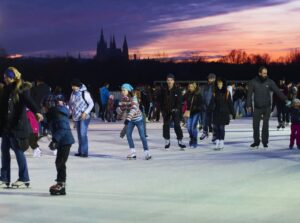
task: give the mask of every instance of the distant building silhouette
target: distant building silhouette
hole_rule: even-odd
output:
[[[129,60],[129,56],[128,47],[126,36],[124,38],[123,46],[121,50],[121,48],[117,48],[114,36],[110,37],[110,40],[109,47],[104,37],[103,30],[101,30],[101,34],[100,39],[97,44],[97,52],[95,58],[96,59],[101,61],[114,60]]]

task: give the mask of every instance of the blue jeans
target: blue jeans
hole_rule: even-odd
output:
[[[78,149],[78,153],[82,155],[88,155],[88,138],[87,134],[88,128],[90,121],[90,117],[89,119],[77,121],[75,121],[77,131],[78,139],[79,148]]]
[[[25,182],[26,182],[30,181],[28,171],[27,163],[26,158],[23,151],[18,148],[19,147],[17,142],[16,139],[6,134],[3,134],[2,138],[1,149],[1,154],[2,152],[1,159],[1,165],[2,163],[1,172],[1,180],[5,182],[11,182],[11,162],[10,149],[12,149],[15,153],[19,169],[19,178],[18,180]]]
[[[245,107],[245,102],[241,99],[239,99],[235,101],[234,104],[234,110],[238,116],[239,115],[242,114],[240,115],[245,116],[245,110],[244,105]]]
[[[187,121],[187,129],[189,133],[190,137],[190,139],[192,139],[197,140],[198,134],[197,124],[198,124],[200,117],[200,113],[196,113],[198,114],[195,114],[189,117]]]
[[[146,151],[148,150],[148,146],[145,134],[145,129],[143,120],[139,120],[141,121],[135,121],[137,122],[130,121],[127,126],[126,134],[128,143],[130,148],[135,148],[134,143],[132,137],[132,133],[135,126],[138,128],[138,133],[139,131],[140,138],[142,142],[144,150]]]

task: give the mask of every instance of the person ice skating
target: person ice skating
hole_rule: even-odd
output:
[[[109,85],[108,83],[104,83],[103,87],[101,87],[99,92],[100,96],[101,104],[101,112],[100,110],[102,120],[105,121],[107,121],[107,105],[109,98],[110,95],[109,90]]]
[[[196,83],[195,82],[188,84],[188,91],[186,96],[187,100],[187,110],[184,114],[184,116],[188,118],[187,123],[187,128],[189,133],[190,139],[190,147],[197,148],[198,142],[197,144],[198,132],[197,125],[199,121],[201,109],[202,101],[202,97],[198,87]]]
[[[42,152],[41,151],[38,144],[39,136],[39,123],[36,118],[34,114],[28,109],[26,109],[26,115],[29,121],[31,128],[31,132],[29,138],[29,145],[33,151],[33,157],[37,158],[40,157]]]
[[[258,76],[253,79],[249,82],[247,97],[247,110],[250,112],[252,109],[252,97],[254,94],[253,117],[253,133],[254,143],[249,146],[252,148],[257,148],[260,144],[260,124],[261,118],[263,119],[262,136],[262,142],[264,148],[268,148],[269,136],[269,122],[271,110],[271,93],[272,91],[279,96],[280,99],[285,101],[288,106],[290,103],[287,98],[280,90],[276,85],[274,81],[268,78],[268,69],[262,65],[259,69]]]
[[[180,124],[181,117],[182,101],[182,94],[180,90],[180,89],[175,86],[175,77],[172,73],[167,76],[167,88],[162,88],[161,97],[161,110],[163,118],[163,136],[165,140],[165,149],[169,149],[170,145],[170,125],[172,121],[174,123],[174,127],[178,142],[178,145],[183,152],[186,147],[182,141],[183,137],[183,133]]]
[[[26,107],[30,109],[37,117],[39,121],[43,120],[43,116],[41,114],[38,106],[30,96],[30,90],[31,84],[22,80],[21,78],[21,74],[15,67],[9,67],[4,73],[4,79],[5,85],[3,92],[2,100],[0,102],[0,132],[2,137],[1,148],[1,168],[0,187],[9,187],[11,180],[11,163],[10,148],[14,151],[17,161],[19,169],[19,176],[17,181],[11,185],[13,188],[26,188],[30,186],[30,181],[26,159],[24,152],[28,149],[29,145],[30,124],[26,116]]]
[[[226,86],[226,82],[223,80],[219,79],[216,81],[216,85],[214,93],[211,107],[213,108],[213,122],[215,133],[216,139],[216,143],[215,150],[220,150],[224,148],[225,130],[225,126],[229,124],[230,120],[230,116],[231,114],[234,120],[235,116],[232,99],[230,93],[227,89]]]
[[[147,141],[144,130],[145,131],[143,118],[142,113],[139,108],[139,104],[137,98],[134,93],[133,88],[130,84],[124,83],[121,88],[122,92],[122,100],[120,101],[119,106],[117,109],[118,117],[118,119],[121,119],[125,114],[125,121],[124,123],[125,127],[123,130],[124,133],[126,133],[127,139],[130,149],[130,153],[127,157],[127,159],[137,159],[135,147],[132,137],[133,130],[135,126],[137,127],[139,134],[141,140],[143,145],[145,157],[145,160],[148,160],[152,158],[149,152],[149,150]]]
[[[296,144],[298,149],[300,149],[300,100],[297,98],[293,100],[291,110],[290,108],[291,118],[291,123],[292,121],[291,128],[290,143],[289,148],[292,149],[294,148],[295,141],[296,139]]]
[[[79,146],[78,151],[75,155],[83,158],[87,158],[88,156],[88,135],[87,137],[88,128],[90,121],[90,113],[93,109],[94,103],[89,92],[87,90],[86,86],[79,81],[78,79],[74,79],[71,84],[72,85],[72,89],[73,91],[70,98],[69,104],[72,115],[73,121],[75,122],[78,138],[78,142]]]
[[[51,133],[52,131],[52,141],[49,146],[51,150],[57,149],[57,156],[55,161],[57,172],[57,177],[56,181],[57,183],[50,187],[50,195],[66,195],[65,183],[66,185],[66,162],[67,162],[71,146],[75,142],[72,134],[69,122],[69,117],[70,113],[64,102],[64,95],[57,95],[55,98],[56,105],[48,110],[47,111],[46,115],[49,122]]]
[[[203,106],[202,119],[203,117],[203,133],[200,138],[200,140],[203,140],[209,136],[209,133],[213,133],[212,118],[213,116],[212,107],[210,106],[212,103],[213,94],[215,86],[216,75],[212,73],[211,72],[208,76],[208,80],[207,85],[206,85],[202,88]],[[212,140],[215,141],[215,137],[214,135]]]
[[[284,129],[286,125],[289,121],[287,117],[288,113],[288,109],[286,106],[284,101],[279,98],[276,94],[273,94],[273,100],[272,107],[272,111],[274,111],[275,106],[277,110],[277,114],[278,124],[277,129]],[[285,79],[283,78],[281,78],[279,82],[279,88],[281,92],[287,96],[288,92],[287,86],[285,84]]]

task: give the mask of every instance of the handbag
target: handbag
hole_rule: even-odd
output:
[[[190,116],[190,110],[186,110],[183,115],[184,118],[189,118]],[[190,108],[192,108],[194,97],[193,95],[191,102],[191,104]]]

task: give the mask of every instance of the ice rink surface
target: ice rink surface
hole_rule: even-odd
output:
[[[90,158],[80,158],[73,156],[77,149],[77,145],[73,145],[67,166],[67,196],[51,197],[48,191],[49,186],[53,184],[56,177],[56,172],[54,164],[55,158],[47,147],[49,141],[45,138],[39,143],[44,155],[40,158],[32,158],[31,149],[27,152],[29,171],[31,182],[31,189],[0,189],[0,223],[51,223],[55,222],[90,223],[98,222],[117,223],[149,222],[154,223],[206,223],[254,223],[264,222],[277,223],[285,223],[300,222],[300,149],[288,150],[290,130],[276,131],[277,122],[273,119],[270,123],[270,141],[268,150],[260,149],[256,151],[250,151],[249,146],[252,141],[251,119],[234,120],[227,128],[225,147],[223,151],[215,151],[210,139],[200,142],[198,148],[180,152],[172,129],[172,143],[170,151],[164,151],[164,141],[162,137],[162,123],[149,123],[147,127],[149,136],[148,141],[153,159],[145,162],[141,144],[135,129],[134,134],[138,160],[125,160],[128,153],[128,147],[126,139],[120,139],[119,134],[123,124],[108,124],[95,120],[91,122],[89,134],[90,150]],[[17,179],[17,166],[15,158],[12,158],[12,182]],[[188,145],[188,134],[184,128],[184,141]]]

